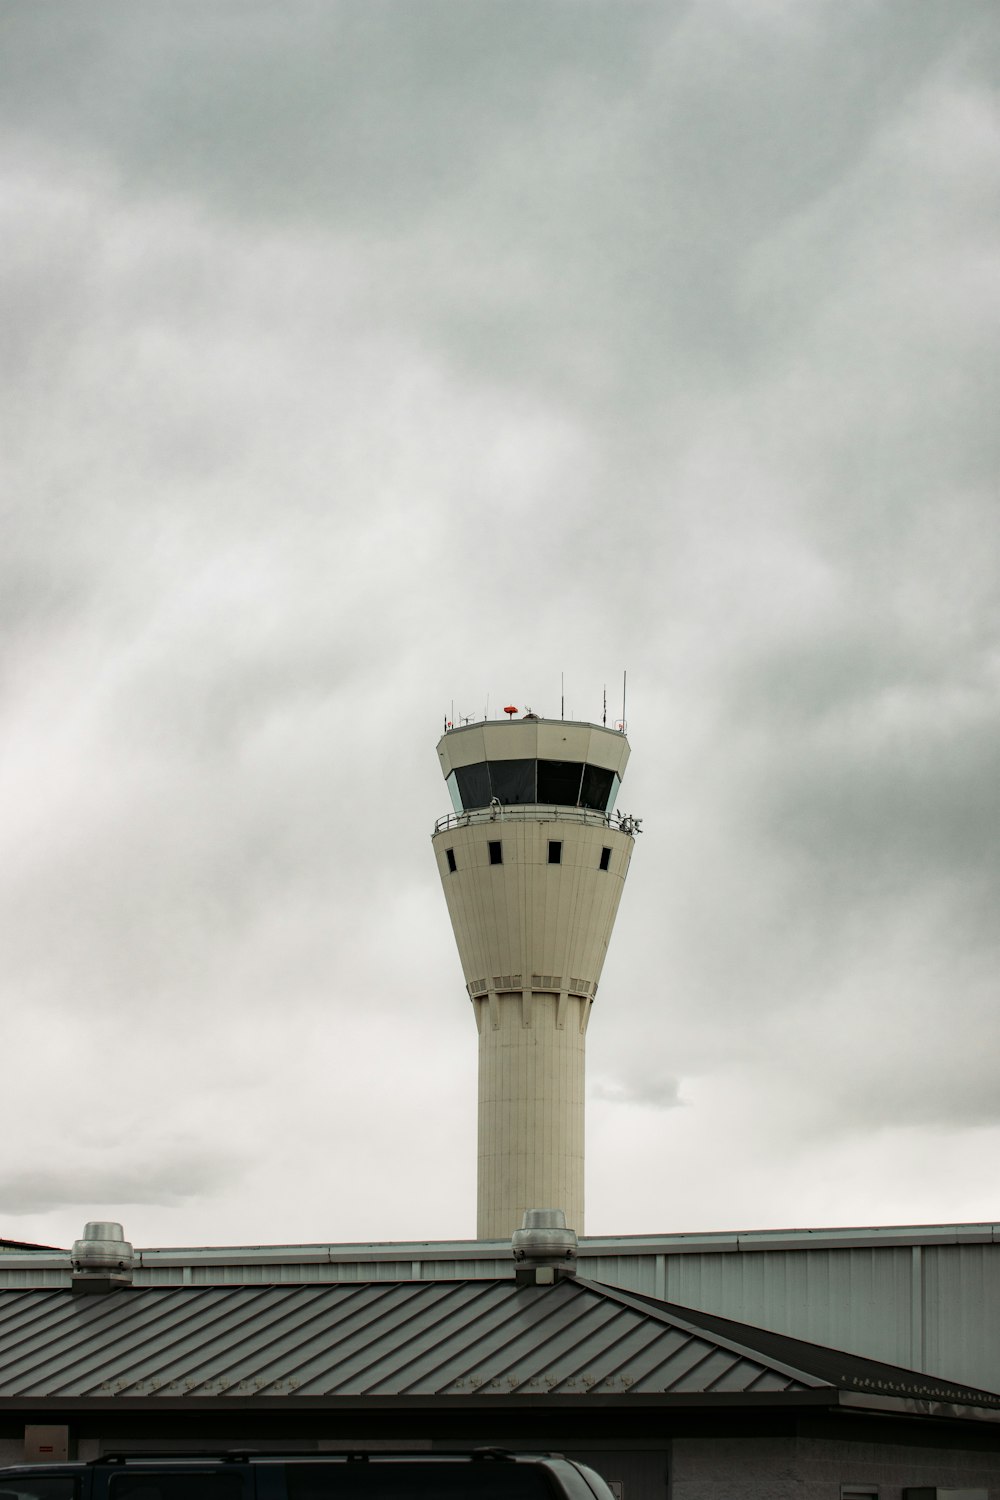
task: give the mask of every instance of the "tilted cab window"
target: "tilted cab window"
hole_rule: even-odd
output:
[[[492,800],[505,806],[533,804],[584,807],[605,813],[613,807],[619,784],[617,776],[610,770],[580,762],[523,759],[490,761],[456,768],[448,777],[449,789],[456,812],[489,806]]]
[[[538,765],[538,802],[574,806],[579,804],[581,781],[584,768],[583,763],[539,760]]]
[[[533,759],[504,761],[491,761],[488,765],[492,796],[505,805],[530,804],[536,802],[536,764]]]

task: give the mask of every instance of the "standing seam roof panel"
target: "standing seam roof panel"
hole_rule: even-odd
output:
[[[322,1291],[310,1288],[309,1300],[301,1310],[279,1312],[272,1316],[246,1317],[243,1322],[244,1341],[252,1335],[254,1352],[259,1359],[265,1355],[275,1369],[271,1382],[287,1379],[288,1361],[299,1355],[303,1338],[309,1339],[325,1309]],[[203,1351],[201,1361],[187,1369],[186,1380],[194,1382],[193,1389],[210,1385],[227,1387],[240,1383],[245,1365],[245,1353],[234,1355],[231,1347],[227,1346]],[[329,1336],[329,1328],[325,1328],[313,1338]],[[338,1309],[342,1316],[350,1316],[350,1308]]]
[[[205,1366],[231,1347],[235,1335],[245,1342],[250,1334],[274,1325],[280,1319],[287,1320],[290,1312],[303,1322],[309,1315],[308,1306],[300,1311],[297,1298],[293,1307],[288,1305],[294,1289],[288,1288],[276,1293],[280,1305],[260,1306],[253,1291],[240,1289],[231,1304],[206,1319],[201,1311],[207,1301],[210,1307],[214,1299],[205,1291],[196,1294],[201,1305],[187,1309],[180,1317],[176,1289],[162,1305],[156,1305],[164,1294],[153,1292],[142,1310],[146,1315],[142,1344],[131,1352],[134,1357],[115,1364],[95,1390],[104,1390],[113,1385],[119,1393],[139,1382],[145,1384],[158,1380],[164,1364],[171,1372],[168,1380],[185,1383],[188,1389],[205,1381]],[[151,1331],[166,1323],[169,1332],[171,1319],[181,1324],[180,1337],[150,1339]],[[106,1361],[112,1350],[106,1345],[101,1352]],[[153,1353],[162,1363],[150,1367]]]
[[[260,1307],[251,1292],[235,1301],[225,1317],[212,1318],[206,1331],[211,1337],[196,1338],[200,1328],[186,1330],[181,1338],[171,1341],[160,1339],[151,1347],[144,1343],[135,1360],[118,1368],[113,1378],[120,1390],[139,1382],[145,1384],[160,1380],[160,1366],[149,1367],[154,1353],[171,1372],[168,1379],[176,1382],[183,1381],[189,1390],[210,1378],[206,1371],[221,1354],[225,1356],[237,1334],[244,1343],[251,1337],[257,1339],[280,1320],[282,1324],[307,1322],[311,1315],[310,1306],[289,1308],[290,1287],[284,1293],[278,1306]],[[166,1307],[160,1317],[167,1316],[171,1310]],[[137,1376],[136,1369],[144,1372]]]
[[[724,1333],[715,1328],[707,1328],[691,1320],[698,1314],[690,1309],[680,1309],[640,1295],[617,1289],[606,1289],[609,1298],[623,1302],[641,1312],[648,1312],[667,1326],[689,1333],[693,1337],[716,1347],[728,1349],[755,1364],[766,1362],[767,1367],[785,1375],[792,1381],[804,1380],[808,1387],[825,1385],[827,1381],[809,1375],[798,1368],[770,1355],[762,1355],[760,1349],[732,1337],[734,1331],[744,1332],[748,1335],[762,1334],[769,1339],[773,1336],[768,1331],[734,1324],[730,1333]]]
[[[668,1352],[635,1383],[634,1389],[650,1393],[672,1389],[681,1382],[700,1390],[697,1373],[705,1360],[715,1351],[715,1347],[703,1338],[688,1332],[682,1345]]]
[[[142,1384],[157,1379],[157,1368],[150,1370],[150,1356],[158,1355],[170,1371],[168,1379],[190,1381],[213,1356],[212,1344],[231,1362],[232,1335],[239,1331],[245,1343],[248,1333],[283,1322],[287,1327],[291,1303],[298,1323],[312,1321],[312,1306],[323,1291],[310,1289],[309,1304],[299,1312],[303,1290],[288,1286],[277,1290],[264,1306],[257,1290],[240,1288],[228,1292],[224,1304],[209,1289],[141,1292],[120,1291],[107,1294],[116,1301],[93,1297],[84,1302],[59,1294],[67,1303],[66,1322],[76,1322],[80,1335],[32,1370],[37,1382],[48,1368],[73,1378],[56,1388],[48,1387],[51,1394],[65,1394],[74,1389],[85,1392],[115,1385],[120,1390],[134,1383],[133,1371],[143,1369]],[[85,1384],[87,1374],[97,1368],[105,1378],[91,1387]],[[68,1356],[81,1345],[88,1357],[74,1360]],[[218,1310],[206,1317],[206,1308]]]
[[[39,1334],[46,1338],[50,1336],[53,1310],[65,1304],[65,1291],[53,1291],[29,1299],[0,1297],[0,1349],[4,1351],[5,1364],[9,1364],[13,1357],[15,1369],[24,1362],[30,1370],[39,1360]]]
[[[744,1385],[742,1389],[747,1392],[754,1391],[769,1393],[784,1390],[804,1390],[816,1388],[817,1382],[791,1378],[765,1366],[757,1376]]]
[[[511,1282],[482,1284],[485,1290],[480,1294],[482,1310],[475,1340],[471,1342],[471,1351],[477,1366],[487,1362],[492,1368],[495,1358],[527,1339],[534,1345],[545,1339],[547,1328],[555,1322],[560,1327],[571,1322],[575,1314],[562,1298],[534,1319],[527,1318],[523,1292]],[[461,1345],[455,1340],[446,1358],[435,1358],[436,1350],[429,1350],[423,1380],[437,1373],[437,1390],[448,1390],[457,1378],[466,1387],[476,1378],[469,1364],[470,1351],[468,1339]],[[406,1388],[411,1389],[418,1379],[415,1375]],[[457,1363],[460,1367],[456,1373],[452,1373]]]
[[[615,1343],[630,1323],[638,1320],[629,1312],[594,1298],[592,1305],[581,1304],[581,1288],[574,1288],[574,1300],[565,1306],[559,1327],[552,1328],[546,1333],[535,1326],[521,1330],[505,1351],[509,1357],[506,1363],[492,1368],[488,1379],[483,1378],[480,1382],[484,1391],[500,1388],[514,1390],[539,1382],[554,1393],[564,1388],[566,1379],[577,1379],[576,1373],[569,1377],[557,1377],[549,1373],[554,1365],[582,1352],[584,1358],[596,1357],[598,1348],[603,1346],[602,1336],[624,1319],[625,1326],[611,1337]],[[476,1379],[482,1366],[477,1360],[478,1367],[469,1372],[472,1380]]]
[[[485,1379],[511,1378],[511,1372],[520,1365],[529,1367],[518,1379],[540,1378],[556,1358],[574,1348],[589,1335],[592,1327],[607,1318],[607,1312],[598,1306],[581,1305],[578,1289],[563,1282],[567,1290],[551,1302],[550,1306],[540,1317],[528,1318],[530,1304],[522,1290],[513,1294],[513,1316],[508,1316],[496,1331],[501,1337],[492,1337],[475,1347],[472,1367],[467,1366],[465,1383],[482,1384]]]
[[[339,1297],[335,1306],[323,1289],[310,1287],[310,1299],[305,1315],[296,1318],[268,1321],[273,1334],[268,1342],[253,1345],[258,1364],[265,1356],[270,1367],[267,1377],[256,1375],[251,1383],[258,1394],[271,1385],[301,1384],[293,1379],[293,1373],[302,1362],[303,1337],[308,1348],[321,1341],[336,1347],[349,1335],[367,1337],[373,1321],[385,1321],[387,1310],[385,1302],[393,1289],[354,1285]],[[246,1350],[236,1356],[227,1348],[211,1362],[202,1366],[201,1388],[214,1387],[213,1394],[245,1385]],[[420,1296],[420,1286],[409,1284],[402,1300],[404,1307]]]
[[[8,1374],[11,1379],[23,1378],[27,1383],[19,1390],[19,1394],[30,1394],[40,1384],[50,1394],[62,1394],[65,1387],[43,1383],[50,1371],[69,1378],[67,1388],[81,1388],[81,1383],[95,1367],[103,1368],[116,1351],[131,1353],[135,1348],[135,1330],[149,1324],[149,1309],[142,1301],[116,1302],[113,1311],[115,1320],[110,1323],[104,1297],[93,1298],[83,1302],[64,1291],[51,1294],[58,1329],[66,1330],[55,1354],[50,1339],[36,1351],[37,1357],[13,1368]],[[186,1309],[184,1321],[198,1322],[199,1308],[192,1306]],[[163,1308],[163,1316],[169,1331],[174,1332],[175,1323],[169,1320],[169,1309]],[[127,1295],[123,1290],[107,1294],[117,1299]]]
[[[640,1323],[618,1337],[612,1346],[605,1349],[605,1355],[615,1355],[613,1362],[606,1362],[607,1368],[593,1388],[598,1391],[606,1387],[609,1391],[621,1389],[626,1382],[629,1389],[639,1389],[645,1373],[650,1366],[656,1367],[661,1363],[665,1349],[674,1349],[689,1341],[690,1336],[682,1334],[673,1329]]]
[[[372,1373],[389,1362],[394,1370],[398,1367],[393,1357],[415,1345],[441,1324],[448,1326],[463,1313],[461,1288],[449,1288],[445,1299],[432,1288],[426,1286],[426,1295],[418,1307],[412,1308],[405,1322],[408,1331],[405,1339],[400,1338],[401,1326],[398,1321],[387,1320],[375,1331],[370,1327],[356,1330],[347,1351],[342,1345],[328,1351],[326,1359],[312,1362],[309,1371],[311,1383],[327,1378],[323,1388],[324,1394],[333,1394],[346,1385],[359,1383],[363,1376],[369,1376],[362,1388],[367,1393],[375,1389],[387,1376]],[[420,1358],[419,1352],[403,1358],[403,1367]],[[329,1383],[329,1376],[334,1370],[335,1378]],[[445,1302],[445,1316],[439,1312]]]
[[[716,1349],[707,1359],[700,1368],[701,1387],[707,1392],[718,1391],[734,1392],[743,1390],[764,1371],[762,1362]]]
[[[448,1308],[448,1316],[439,1319],[432,1325],[435,1336],[434,1342],[429,1348],[419,1349],[393,1367],[393,1389],[400,1393],[416,1386],[426,1387],[436,1374],[435,1389],[445,1389],[450,1378],[439,1373],[460,1362],[466,1368],[470,1341],[477,1347],[488,1338],[489,1330],[483,1326],[487,1319],[495,1317],[495,1289],[488,1283],[480,1283],[476,1288],[466,1287],[460,1305]],[[367,1388],[373,1392],[384,1377],[380,1377]]]

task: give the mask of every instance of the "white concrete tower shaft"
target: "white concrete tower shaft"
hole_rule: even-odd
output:
[[[506,1239],[520,1226],[526,1208],[564,1208],[568,1226],[584,1231],[584,1107],[586,1030],[634,844],[634,823],[613,811],[630,750],[623,733],[595,725],[527,716],[515,721],[489,721],[446,731],[437,748],[455,811],[437,822],[432,840],[479,1035],[478,1202],[477,1234],[480,1239]]]

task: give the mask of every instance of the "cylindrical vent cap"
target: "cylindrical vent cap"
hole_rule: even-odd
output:
[[[119,1223],[108,1221],[92,1221],[85,1225],[82,1238],[74,1242],[71,1254],[73,1271],[92,1272],[130,1272],[133,1266],[134,1258],[132,1244],[124,1240],[123,1226]]]
[[[575,1231],[567,1227],[563,1209],[527,1209],[523,1216],[522,1227],[514,1232],[512,1239],[514,1258],[519,1264],[539,1266],[552,1265],[561,1267],[564,1273],[575,1269],[578,1241]]]

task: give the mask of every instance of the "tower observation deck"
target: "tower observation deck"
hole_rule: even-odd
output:
[[[455,810],[436,822],[433,845],[479,1035],[478,1193],[477,1234],[480,1239],[510,1238],[528,1207],[562,1208],[572,1229],[584,1230],[584,1108],[586,1031],[638,829],[637,821],[614,810],[630,752],[624,733],[594,724],[525,716],[517,720],[480,722],[445,731],[437,750]]]

